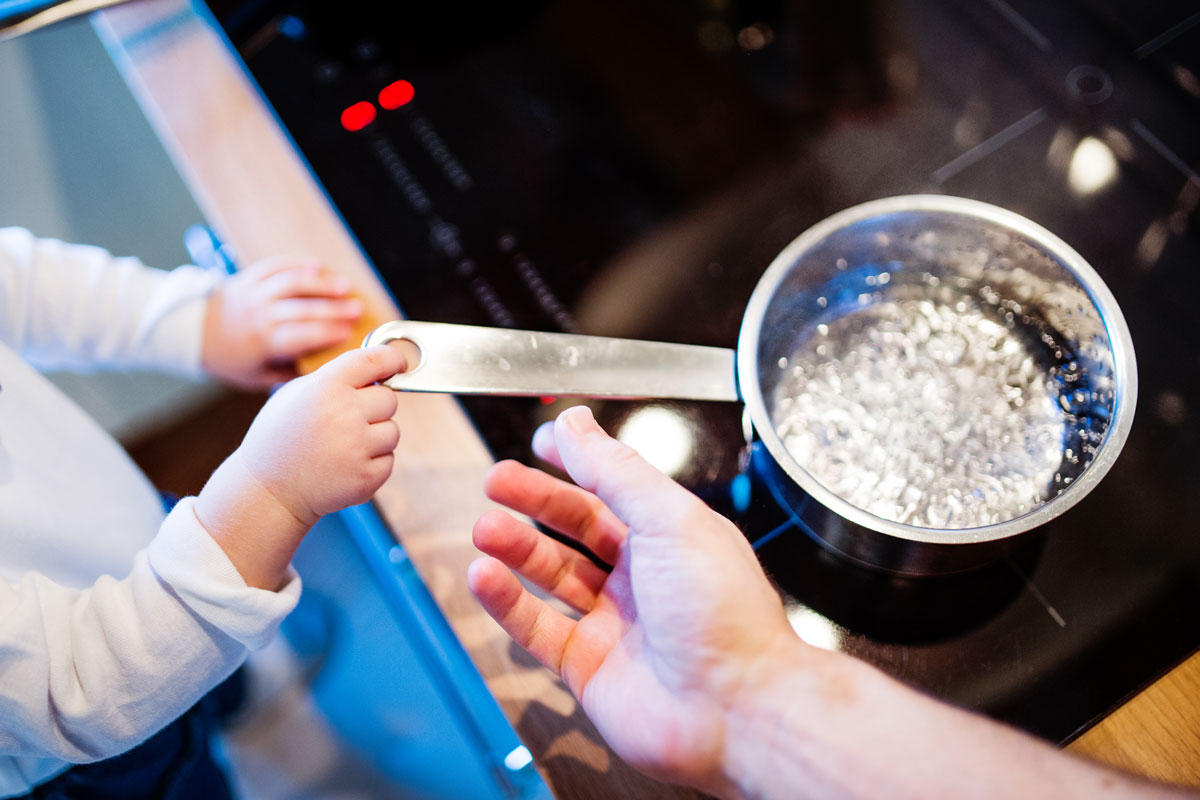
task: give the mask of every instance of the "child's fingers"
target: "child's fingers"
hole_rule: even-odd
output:
[[[373,457],[392,453],[399,444],[401,436],[398,425],[390,419],[385,421],[371,424],[368,429],[368,453]]]
[[[395,461],[395,455],[391,451],[371,458],[368,463],[369,477],[372,496],[384,484],[392,473]]]
[[[278,324],[292,322],[323,321],[333,320],[338,321],[353,322],[363,315],[364,307],[362,301],[355,298],[345,299],[337,299],[306,297],[292,297],[275,300],[268,305],[266,317],[272,322]]]
[[[576,623],[553,609],[544,601],[533,596],[504,565],[492,558],[481,558],[472,563],[468,570],[468,586],[484,608],[512,638],[541,663],[559,675],[564,650]]]
[[[500,510],[493,510],[480,517],[473,529],[473,542],[480,551],[497,559],[510,568],[584,614],[591,609],[607,577],[606,573],[581,554]]]
[[[344,342],[353,330],[352,323],[342,320],[313,320],[302,322],[287,322],[272,326],[267,335],[266,343],[269,357],[276,359],[292,359],[328,348]]]
[[[492,467],[485,480],[485,492],[488,497],[536,520],[582,544],[608,564],[615,563],[618,551],[627,534],[627,527],[593,494],[538,470],[513,461],[502,461]]]
[[[391,419],[394,415],[398,406],[397,393],[388,387],[380,385],[371,385],[358,390],[356,397],[368,423],[376,423]]]
[[[388,378],[405,370],[407,363],[402,351],[398,348],[385,345],[376,345],[370,347],[354,349],[341,354],[324,365],[318,372],[334,375],[339,379],[358,388],[365,387]]]
[[[267,273],[260,278],[261,290],[268,299],[278,299],[302,297],[343,297],[351,292],[353,287],[348,278],[319,265],[299,267],[293,265],[284,267]]]
[[[279,255],[262,259],[244,268],[238,270],[238,274],[260,280],[274,274],[291,269],[305,269],[315,271],[323,270],[328,271],[320,259],[313,257],[292,257]]]

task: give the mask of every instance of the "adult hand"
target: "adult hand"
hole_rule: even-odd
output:
[[[312,373],[289,382],[274,393],[256,417],[239,448],[221,465],[197,498],[195,511],[200,523],[216,538],[248,584],[269,587],[277,586],[303,535],[321,516],[370,499],[391,473],[400,430],[392,418],[398,406],[395,391],[376,383],[406,368],[404,356],[398,349],[384,345],[347,351]]]
[[[860,661],[805,645],[792,631],[748,544],[734,526],[618,442],[603,433],[585,408],[574,408],[538,431],[534,443],[538,455],[570,473],[577,487],[511,461],[495,465],[485,485],[490,497],[584,544],[614,569],[608,574],[574,551],[499,510],[483,516],[475,526],[475,545],[491,556],[471,564],[468,584],[485,608],[517,642],[564,680],[617,755],[651,775],[724,797],[813,798],[1039,797],[1077,800],[1185,797],[1180,789],[1151,784],[1067,755],[1032,737],[920,694]],[[576,609],[580,618],[567,617],[525,589],[506,565]]]
[[[580,542],[613,568],[610,575],[573,550],[499,510],[483,516],[474,527],[475,546],[492,557],[478,560],[469,569],[468,584],[485,608],[515,640],[565,681],[614,750],[629,763],[655,776],[721,794],[733,793],[726,773],[727,734],[744,689],[784,663],[789,670],[823,654],[802,644],[790,629],[779,598],[766,579],[749,544],[733,524],[601,430],[585,407],[576,407],[537,431],[533,446],[540,457],[566,470],[577,487],[512,461],[497,464],[486,479],[488,496]],[[507,566],[573,607],[582,616],[569,618],[526,590]]]
[[[296,359],[341,343],[351,334],[354,323],[363,313],[363,302],[350,296],[351,282],[312,259],[273,258],[260,261],[224,280],[211,294],[205,316],[201,363],[211,374],[228,383],[246,388],[264,388],[296,377]]]

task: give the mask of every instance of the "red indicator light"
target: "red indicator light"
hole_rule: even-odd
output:
[[[554,403],[557,398],[553,396],[543,396],[539,398],[542,405],[549,405]]]
[[[414,97],[415,91],[413,85],[405,80],[398,80],[383,88],[380,92],[378,97],[379,105],[385,110],[395,110],[409,103]]]
[[[342,126],[348,131],[358,131],[364,128],[376,118],[376,111],[374,105],[367,101],[360,101],[350,106],[343,111],[340,118]]]

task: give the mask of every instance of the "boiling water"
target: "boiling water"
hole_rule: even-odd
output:
[[[1061,376],[1047,366],[1045,333],[1016,326],[976,296],[883,299],[823,324],[789,357],[780,359],[781,379],[774,391],[773,421],[791,455],[821,484],[850,503],[881,518],[921,527],[964,529],[1002,522],[1033,510],[1063,488],[1061,472],[1071,418],[1061,396]]]

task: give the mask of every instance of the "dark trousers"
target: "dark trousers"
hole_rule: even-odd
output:
[[[171,724],[130,751],[103,761],[75,766],[31,791],[24,800],[232,800],[233,796],[223,771],[213,758],[210,741],[220,722],[240,704],[244,690],[240,669]]]

